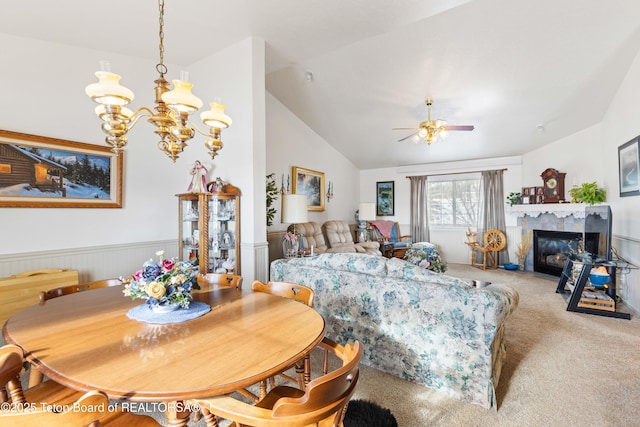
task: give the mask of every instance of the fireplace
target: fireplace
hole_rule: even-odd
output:
[[[591,250],[595,244],[597,247],[597,232],[595,236],[591,232],[587,236],[587,242],[583,245],[583,233],[562,231],[538,230],[533,230],[533,249],[534,271],[560,277],[569,254],[584,251],[585,246]]]

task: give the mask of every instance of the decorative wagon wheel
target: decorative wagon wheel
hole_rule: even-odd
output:
[[[491,229],[486,232],[484,236],[484,242],[486,250],[496,251],[500,251],[505,248],[506,244],[506,238],[503,232],[499,230],[495,229]]]

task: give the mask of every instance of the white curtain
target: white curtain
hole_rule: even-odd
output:
[[[429,242],[430,238],[429,233],[427,190],[427,176],[410,176],[410,220],[411,238],[412,242]]]
[[[482,241],[484,234],[487,230],[494,229],[500,230],[506,235],[506,223],[505,218],[503,174],[505,170],[490,170],[481,172],[480,195],[477,230],[478,241]],[[498,253],[499,264],[502,264],[510,262],[507,247]]]

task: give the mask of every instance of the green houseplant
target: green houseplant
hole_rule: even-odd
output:
[[[274,201],[278,198],[279,191],[278,190],[275,179],[275,173],[271,173],[266,176],[266,216],[267,226],[271,226],[276,212],[276,209],[272,206]]]
[[[596,182],[590,183],[584,183],[579,186],[575,186],[569,190],[572,200],[572,202],[580,203],[584,203],[591,205],[604,202],[606,199],[606,190],[598,186]]]
[[[510,206],[516,205],[521,203],[521,193],[519,192],[510,192],[508,196],[507,195],[507,200]]]

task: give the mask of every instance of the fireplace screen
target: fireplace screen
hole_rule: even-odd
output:
[[[554,275],[560,277],[568,257],[572,253],[578,253],[584,251],[583,233],[573,232],[538,230],[534,230],[534,254],[534,271]],[[592,236],[587,234],[587,246],[592,247],[594,238],[597,246],[597,236]]]

